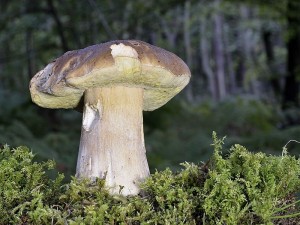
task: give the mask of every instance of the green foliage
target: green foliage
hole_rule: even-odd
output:
[[[0,205],[0,212],[1,224],[19,224],[27,217],[26,213],[38,208],[42,208],[44,202],[51,204],[57,200],[56,192],[60,189],[61,182],[64,176],[60,175],[54,180],[48,179],[45,171],[50,170],[54,168],[54,162],[50,161],[43,163],[37,163],[32,161],[34,155],[25,147],[19,147],[11,151],[8,146],[4,146],[0,153],[0,194],[1,198]]]
[[[270,223],[281,199],[296,191],[299,191],[300,179],[299,181],[300,169],[300,161],[284,153],[281,157],[269,156],[263,153],[250,153],[242,145],[235,145],[230,149],[230,153],[225,159],[221,156],[222,140],[218,140],[214,133],[214,143],[215,151],[212,160],[213,168],[210,173],[210,177],[206,180],[204,188],[205,195],[204,208],[209,218],[215,218],[217,211],[219,214],[217,220],[219,224],[227,223],[232,224],[248,224],[249,221],[254,221],[257,216],[265,223]],[[249,214],[245,221],[245,214]]]
[[[38,107],[32,107],[21,94],[12,94],[8,91],[2,91],[0,88],[0,103],[1,107],[0,112],[0,146],[8,143],[13,147],[24,145],[33,150],[39,160],[53,159],[57,162],[59,171],[64,172],[69,178],[69,175],[74,173],[74,166],[76,163],[76,150],[78,147],[80,135],[80,130],[81,114],[74,112],[68,112],[63,110],[59,110],[53,115],[49,114],[54,112],[44,110],[43,112],[38,111]],[[46,117],[50,117],[54,117],[53,122],[44,119]],[[60,124],[55,117],[58,117],[65,122]],[[61,151],[61,146],[64,146],[64,151]]]
[[[284,146],[288,140],[298,138],[300,130],[300,126],[289,127],[284,129],[279,127],[284,127],[287,122],[284,115],[277,108],[266,102],[257,100],[252,98],[232,98],[216,104],[209,101],[205,101],[200,104],[192,105],[174,100],[170,101],[167,105],[153,112],[145,113],[145,140],[150,166],[160,170],[168,166],[173,170],[178,169],[180,163],[183,159],[187,161],[196,163],[201,160],[205,161],[209,159],[212,152],[210,147],[211,139],[211,133],[214,129],[219,135],[229,135],[225,146],[229,148],[233,144],[238,143],[257,151],[261,151],[277,155],[281,154],[281,149],[277,146]],[[288,146],[290,154],[298,155],[299,146],[292,144]]]
[[[161,172],[157,172],[150,177],[142,186],[143,191],[146,193],[147,200],[150,202],[154,209],[153,216],[151,224],[196,224],[197,221],[200,221],[201,213],[201,205],[203,200],[202,195],[202,190],[205,174],[199,167],[193,164],[184,163],[183,165],[185,169],[175,175],[169,168]]]
[[[109,195],[104,185],[104,180],[99,179],[92,183],[87,180],[78,180],[73,178],[70,183],[62,184],[63,175],[59,175],[53,180],[47,176],[48,171],[52,169],[54,165],[53,161],[38,163],[33,161],[33,154],[25,147],[19,147],[12,150],[6,145],[0,152],[0,224],[68,224],[72,225],[79,224],[197,224],[213,225],[218,224],[277,224],[288,221],[294,222],[300,219],[294,194],[299,192],[300,180],[300,160],[288,155],[285,150],[281,156],[274,156],[261,153],[251,153],[239,145],[234,145],[226,156],[222,156],[222,151],[224,139],[218,139],[214,133],[213,137],[214,154],[206,165],[199,166],[185,162],[180,172],[175,173],[168,169],[160,172],[156,172],[141,185],[142,191],[140,195],[127,197]]]

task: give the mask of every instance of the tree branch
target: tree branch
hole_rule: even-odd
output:
[[[64,30],[63,26],[61,21],[53,4],[53,1],[51,0],[47,0],[47,6],[48,4],[50,14],[52,15],[54,20],[56,23],[57,29],[60,39],[63,51],[65,52],[69,50],[69,48],[65,37]]]
[[[113,31],[108,24],[107,20],[106,19],[101,11],[94,0],[88,0],[89,3],[92,9],[97,11],[98,17],[99,15],[100,22],[104,28],[110,39],[118,39],[116,35]]]

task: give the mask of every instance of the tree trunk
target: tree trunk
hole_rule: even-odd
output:
[[[214,24],[214,47],[216,66],[216,72],[215,70],[217,80],[218,94],[218,98],[221,100],[225,98],[226,96],[226,91],[225,70],[225,66],[224,61],[225,63],[224,54],[223,31],[223,17],[221,13],[220,11],[219,13],[220,5],[221,0],[216,0],[216,5],[217,11],[213,18]]]
[[[193,67],[192,62],[192,51],[190,33],[191,33],[190,28],[190,5],[191,7],[190,1],[185,1],[184,8],[184,43],[186,55],[186,62],[190,69],[191,71]],[[186,96],[189,102],[192,102],[194,98],[193,99],[192,82],[190,82],[190,83],[186,88]]]
[[[254,54],[253,52],[255,43],[253,41],[253,31],[251,28],[247,27],[241,27],[239,31],[240,32],[241,44],[240,49],[241,47],[241,72],[243,73],[242,77],[243,79],[241,84],[242,84],[243,89],[246,89],[248,93],[249,92],[257,96],[259,96],[259,86],[256,75],[254,72],[254,68],[256,67],[255,62],[255,60],[253,56]],[[247,24],[250,20],[251,11],[249,10],[251,9],[246,6],[241,6],[240,8],[241,22],[245,24]]]
[[[109,38],[114,40],[117,39],[117,36],[111,28],[106,18],[95,1],[96,0],[88,0],[89,3],[93,11],[94,9],[97,13],[97,15],[101,24],[106,32]]]
[[[267,61],[268,69],[269,67],[270,78],[270,82],[272,90],[273,90],[274,96],[278,97],[280,96],[282,91],[281,88],[279,80],[279,78],[277,70],[275,67],[274,63],[275,59],[273,46],[272,39],[272,32],[269,30],[264,30],[262,34],[263,42],[264,44]]]
[[[47,4],[50,12],[56,24],[57,29],[58,33],[61,43],[62,50],[65,52],[69,50],[68,44],[65,35],[64,28],[60,19],[58,15],[55,7],[53,3],[53,0],[47,0]]]
[[[29,82],[33,75],[33,71],[32,54],[32,31],[29,29],[27,29],[25,33],[25,43],[26,49],[27,67],[27,76],[25,80],[24,78],[24,83],[29,83]]]
[[[298,96],[299,92],[300,65],[300,30],[299,26],[300,22],[300,1],[290,0],[288,1],[287,10],[288,34],[289,36],[287,44],[287,75],[285,78],[285,84],[283,96],[283,108],[286,108],[295,106],[299,106]]]
[[[168,43],[170,46],[172,50],[174,50],[176,45],[176,38],[178,34],[177,32],[172,32],[169,25],[167,23],[165,19],[166,18],[161,18],[161,22],[162,28],[163,31],[166,36]]]
[[[228,88],[228,92],[231,94],[235,94],[237,90],[236,76],[233,67],[233,62],[231,53],[230,48],[229,34],[230,33],[228,25],[227,24],[226,29],[224,32],[224,45],[226,50],[225,51],[225,56],[227,68],[228,75],[229,81]]]
[[[205,32],[206,29],[205,24],[206,23],[205,19],[202,19],[201,18],[199,27],[200,31],[200,48],[201,62],[204,74],[206,75],[209,89],[211,95],[214,100],[216,101],[218,100],[218,96],[217,92],[216,83],[214,78],[214,74],[210,64],[210,58],[207,40],[206,41]]]

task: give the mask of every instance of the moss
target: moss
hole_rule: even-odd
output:
[[[46,171],[54,168],[54,162],[50,161],[42,163],[33,162],[33,154],[25,147],[21,147],[11,150],[8,146],[4,146],[0,153],[0,220],[1,224],[19,224],[28,217],[27,213],[37,208],[43,208],[45,203],[48,204],[55,204],[58,200],[56,193],[60,191],[63,175],[58,175],[56,179],[52,180],[46,176]]]
[[[176,173],[168,169],[161,172],[156,172],[141,185],[142,193],[138,196],[131,197],[111,196],[104,187],[104,181],[99,179],[93,185],[86,180],[78,181],[74,177],[70,183],[63,184],[63,175],[58,174],[55,180],[48,178],[47,171],[51,171],[54,165],[52,161],[41,163],[34,162],[34,155],[25,147],[20,147],[12,150],[6,145],[0,152],[0,224],[140,224],[233,224],[297,224],[300,220],[295,195],[299,191],[300,179],[300,161],[284,152],[282,156],[274,156],[261,153],[251,153],[244,146],[234,145],[226,155],[222,154],[223,139],[218,139],[214,133],[213,141],[214,153],[209,162],[201,166],[188,163],[182,164],[182,170]]]
[[[263,153],[251,153],[244,147],[240,145],[233,145],[227,157],[222,157],[221,152],[223,140],[218,140],[214,133],[214,143],[215,151],[212,160],[211,170],[209,174],[209,178],[205,181],[204,192],[204,208],[207,215],[210,220],[216,220],[220,224],[226,223],[231,224],[251,224],[251,221],[259,221],[265,223],[271,223],[277,210],[280,206],[282,200],[291,194],[299,191],[300,177],[300,161],[284,152],[281,157],[275,156],[269,156]]]

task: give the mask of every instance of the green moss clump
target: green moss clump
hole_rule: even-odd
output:
[[[58,175],[55,180],[48,178],[46,171],[53,169],[53,162],[40,163],[34,162],[32,153],[26,147],[20,147],[12,150],[5,146],[0,152],[0,224],[71,224],[130,224],[134,225],[145,224],[203,224],[207,225],[224,224],[230,225],[239,224],[278,224],[288,221],[292,224],[299,224],[300,218],[297,214],[299,210],[294,195],[299,192],[300,182],[300,160],[285,153],[281,156],[271,156],[261,153],[251,153],[242,146],[234,145],[226,156],[221,155],[223,140],[218,139],[214,133],[213,140],[214,152],[210,161],[206,164],[201,166],[187,163],[182,164],[183,168],[180,172],[175,173],[168,169],[164,171],[155,173],[141,185],[142,193],[138,196],[131,197],[111,196],[104,186],[104,181],[99,179],[93,185],[86,180],[80,181],[74,178],[70,183],[63,184],[63,175]]]
[[[34,155],[25,147],[21,147],[11,150],[8,146],[4,146],[0,152],[0,224],[19,224],[26,223],[26,221],[32,219],[27,217],[32,211],[38,208],[44,208],[46,204],[51,205],[58,201],[58,196],[55,194],[60,192],[61,184],[64,176],[59,174],[55,180],[49,179],[46,175],[46,171],[54,168],[55,163],[52,161],[41,163],[33,162]]]
[[[282,205],[286,203],[284,199],[300,190],[300,160],[288,155],[284,151],[282,156],[269,156],[263,153],[251,153],[244,147],[240,145],[233,145],[227,157],[222,157],[221,153],[223,141],[218,139],[214,133],[214,146],[215,150],[212,159],[209,177],[205,182],[204,187],[204,209],[209,221],[215,221],[216,224],[258,224],[260,223],[269,224],[273,221],[278,210]],[[250,222],[255,220],[255,223]],[[300,223],[300,216],[298,220]]]

